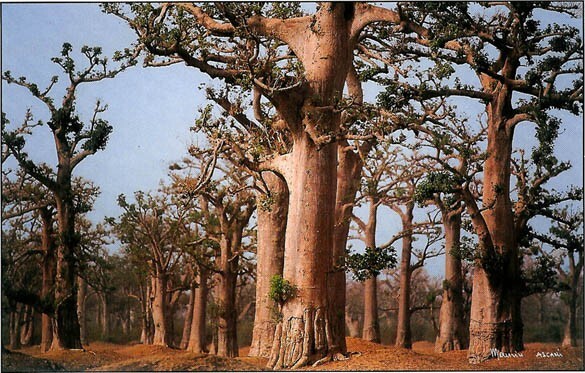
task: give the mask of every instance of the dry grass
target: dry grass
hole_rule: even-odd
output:
[[[248,348],[241,348],[239,358],[231,359],[205,354],[196,354],[185,351],[155,346],[137,345],[120,345],[96,342],[86,347],[86,351],[57,351],[41,354],[38,346],[23,349],[18,353],[6,354],[2,356],[2,371],[53,371],[62,370],[85,371],[89,370],[102,371],[256,371],[265,369],[266,359],[247,357]],[[467,363],[466,351],[456,351],[440,354],[434,352],[432,342],[416,342],[412,350],[408,350],[364,341],[356,338],[346,338],[350,359],[343,361],[330,362],[317,367],[308,367],[302,370],[351,371],[384,371],[399,370],[403,371],[440,370],[444,371],[489,370],[583,370],[583,348],[562,348],[555,344],[532,343],[527,345],[522,357],[494,359],[482,364],[474,365]],[[537,357],[537,352],[560,352],[564,357],[545,358]]]

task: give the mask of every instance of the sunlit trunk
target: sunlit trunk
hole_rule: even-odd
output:
[[[269,297],[271,279],[276,275],[282,276],[284,261],[284,255],[286,224],[288,205],[288,191],[285,180],[271,172],[264,172],[262,176],[270,192],[270,196],[258,195],[257,218],[258,223],[257,238],[257,261],[255,314],[252,341],[249,356],[269,357],[277,321],[277,305]]]
[[[461,217],[461,213],[451,213],[447,211],[443,211],[443,224],[445,235],[445,279],[443,282],[442,302],[440,312],[440,320],[439,333],[436,340],[435,349],[438,352],[442,352],[465,349],[467,346],[467,338],[464,321],[463,294],[463,278],[461,260],[458,252],[460,241]]]
[[[208,295],[208,273],[206,269],[200,267],[198,279],[199,285],[194,291],[194,300],[192,322],[187,350],[198,353],[207,352],[206,339],[206,310]]]

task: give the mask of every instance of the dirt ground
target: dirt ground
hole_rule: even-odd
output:
[[[2,372],[27,371],[195,371],[256,371],[265,370],[266,359],[246,357],[249,348],[241,348],[239,358],[230,359],[204,354],[196,354],[174,349],[153,346],[137,345],[123,345],[95,342],[86,347],[86,351],[57,351],[41,354],[38,346],[24,348],[16,352],[2,354]],[[432,342],[418,342],[409,350],[367,342],[356,338],[347,338],[348,351],[351,357],[347,360],[331,362],[315,367],[308,367],[302,370],[349,371],[384,371],[457,370],[583,370],[583,348],[561,348],[555,344],[532,343],[527,345],[522,357],[514,357],[494,359],[482,364],[472,365],[467,362],[466,351],[457,351],[440,354],[434,353]],[[555,353],[556,357],[546,357],[551,353]]]

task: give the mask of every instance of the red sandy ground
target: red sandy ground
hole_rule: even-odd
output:
[[[88,370],[105,371],[256,371],[265,369],[266,359],[246,357],[249,348],[241,348],[239,358],[232,359],[222,358],[212,355],[188,353],[184,351],[154,346],[136,345],[119,345],[96,342],[86,347],[86,351],[57,351],[41,354],[38,346],[21,349],[18,353],[2,354],[2,371],[48,371],[65,370],[84,371]],[[356,338],[347,338],[348,351],[351,357],[345,361],[330,362],[316,367],[308,367],[302,370],[350,371],[431,370],[569,370],[583,370],[583,348],[561,348],[555,344],[528,343],[522,357],[493,359],[482,364],[471,365],[467,362],[466,351],[457,351],[440,354],[434,353],[432,342],[418,342],[409,350],[367,342]],[[537,352],[560,352],[564,357],[537,357]]]

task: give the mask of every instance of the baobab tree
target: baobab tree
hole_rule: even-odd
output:
[[[468,83],[461,78],[436,89],[395,81],[388,85],[387,98],[393,98],[396,90],[412,97],[462,96],[484,103],[487,117],[487,158],[484,165],[482,207],[469,198],[464,201],[479,239],[472,299],[469,357],[470,362],[480,362],[490,357],[490,350],[494,348],[505,352],[521,350],[521,323],[513,321],[519,319],[519,310],[513,306],[521,295],[519,287],[520,263],[510,195],[510,177],[513,131],[521,122],[531,122],[543,127],[544,123],[539,114],[554,109],[566,110],[577,115],[582,109],[583,90],[582,67],[582,42],[577,28],[552,22],[544,23],[542,15],[555,20],[576,10],[574,4],[504,2],[483,4],[472,7],[469,3],[433,4],[412,3],[401,4],[402,16],[419,25],[419,29],[407,28],[400,43],[381,42],[386,48],[384,56],[391,61],[398,61],[393,57],[438,60],[437,66],[452,76],[455,71],[450,65],[467,66],[476,73],[477,82]],[[387,100],[387,107],[402,103],[406,100]],[[524,100],[512,100],[515,94],[523,94]],[[418,37],[411,37],[414,30]]]
[[[114,77],[136,62],[132,56],[119,53],[114,56],[114,60],[121,63],[111,69],[107,58],[102,57],[102,48],[83,46],[80,51],[88,64],[80,70],[71,54],[73,49],[70,43],[64,43],[60,57],[56,57],[51,60],[60,67],[68,82],[65,93],[60,105],[56,105],[51,92],[58,80],[58,76],[52,77],[46,89],[41,89],[37,84],[29,82],[24,77],[16,78],[8,71],[3,72],[2,79],[8,83],[17,85],[26,89],[48,109],[51,118],[45,123],[41,122],[37,124],[47,126],[52,132],[58,163],[56,169],[52,174],[32,161],[25,150],[27,134],[2,128],[2,141],[23,170],[45,186],[52,193],[56,206],[58,226],[58,244],[56,250],[56,269],[54,303],[55,318],[52,349],[80,349],[81,345],[76,307],[75,266],[75,252],[78,246],[79,238],[75,230],[75,224],[77,213],[74,204],[75,195],[72,186],[73,170],[86,158],[105,148],[112,126],[98,116],[107,109],[99,100],[96,104],[90,119],[85,123],[77,113],[76,98],[78,87]]]
[[[171,346],[171,332],[168,326],[169,303],[168,290],[169,278],[180,260],[182,253],[176,239],[180,237],[181,227],[187,217],[188,209],[183,207],[183,201],[178,200],[167,193],[157,195],[135,192],[135,203],[129,203],[124,195],[118,196],[118,203],[124,212],[118,220],[111,218],[106,219],[120,240],[125,245],[124,250],[129,254],[138,258],[148,264],[150,286],[152,305],[152,315],[154,323],[154,334],[152,342],[154,345]]]
[[[272,103],[281,120],[277,123],[289,131],[293,140],[292,152],[273,159],[267,166],[285,178],[290,195],[287,225],[296,229],[287,229],[283,277],[298,287],[299,293],[284,304],[282,322],[276,327],[275,344],[269,364],[273,367],[300,367],[344,352],[343,347],[334,342],[341,339],[332,333],[332,316],[328,306],[327,274],[331,273],[336,182],[337,147],[332,143],[340,139],[340,116],[337,107],[353,58],[353,54],[364,28],[377,20],[400,24],[401,18],[398,12],[362,3],[322,3],[313,15],[301,16],[298,5],[217,3],[212,5],[164,4],[158,8],[150,6],[132,6],[129,14],[117,5],[106,5],[104,9],[126,21],[137,32],[140,47],[150,52],[147,63],[156,65],[183,62],[213,77],[222,79],[228,84],[255,88]]]

